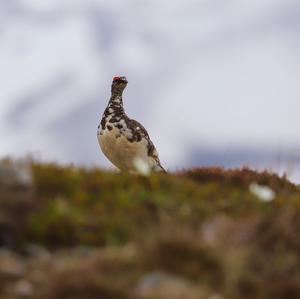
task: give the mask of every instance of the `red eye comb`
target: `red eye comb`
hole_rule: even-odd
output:
[[[113,79],[113,81],[119,80],[121,78],[117,76],[116,75]]]

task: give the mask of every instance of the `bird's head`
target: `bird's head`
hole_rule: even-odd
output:
[[[125,76],[117,76],[113,78],[112,85],[112,92],[115,93],[122,93],[125,88],[126,87],[128,82]]]

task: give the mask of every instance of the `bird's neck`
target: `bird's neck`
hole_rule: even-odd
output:
[[[123,102],[122,97],[122,93],[118,92],[116,93],[114,92],[113,91],[109,102],[107,107],[109,110],[110,114],[112,114],[116,112],[118,112],[118,114],[123,113],[124,113]]]

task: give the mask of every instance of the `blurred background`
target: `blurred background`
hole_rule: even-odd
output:
[[[126,75],[129,83],[124,95],[125,108],[129,116],[143,123],[157,147],[163,166],[170,170],[179,170],[186,167],[212,165],[231,167],[246,165],[256,168],[272,169],[280,173],[286,172],[293,181],[300,182],[300,99],[300,2],[296,0],[253,0],[249,1],[223,0],[150,0],[105,1],[99,0],[1,0],[0,7],[0,156],[23,157],[28,154],[42,160],[112,167],[100,151],[96,136],[97,127],[110,96],[111,78],[116,75]]]

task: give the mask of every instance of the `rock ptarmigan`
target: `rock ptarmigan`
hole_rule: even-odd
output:
[[[138,122],[128,117],[125,112],[123,106],[122,94],[128,83],[127,78],[123,76],[121,77],[114,77],[111,88],[111,97],[107,106],[103,114],[102,119],[98,127],[97,134],[100,147],[105,156],[118,168],[122,171],[129,172],[141,172],[160,171],[165,172],[164,168],[161,165],[156,149],[145,128]]]

